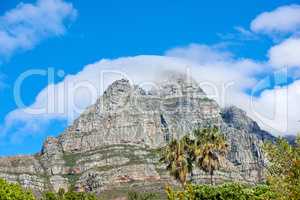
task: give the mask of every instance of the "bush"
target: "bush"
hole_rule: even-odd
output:
[[[169,187],[166,190],[169,200],[228,200],[269,200],[274,199],[274,195],[268,186],[264,185],[253,187],[251,187],[236,183],[231,183],[229,184],[224,184],[219,186],[203,185],[187,185],[183,191],[175,191]]]
[[[128,200],[155,200],[159,198],[154,194],[152,193],[141,193],[133,191],[129,191],[128,194]]]
[[[59,199],[57,195],[55,193],[51,192],[45,192],[43,195],[43,200],[58,200]]]
[[[98,198],[93,194],[89,193],[77,192],[71,191],[64,193],[65,192],[61,190],[57,193],[49,192],[45,192],[42,200],[98,200]]]
[[[31,191],[25,190],[18,184],[9,183],[6,181],[2,179],[0,179],[0,200],[35,200],[35,198]]]

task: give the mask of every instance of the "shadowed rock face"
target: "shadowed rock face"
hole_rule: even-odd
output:
[[[103,95],[77,119],[57,138],[50,137],[45,141],[41,152],[34,156],[13,157],[0,159],[0,177],[13,182],[20,182],[23,186],[32,188],[36,191],[42,191],[46,189],[54,189],[74,187],[78,190],[102,192],[108,190],[126,188],[135,183],[136,187],[140,186],[145,190],[155,191],[163,189],[164,183],[176,184],[164,169],[158,162],[158,157],[154,150],[165,145],[171,138],[180,138],[194,129],[210,124],[219,126],[227,138],[230,148],[225,167],[216,173],[215,182],[234,180],[250,183],[255,183],[263,180],[263,172],[265,160],[260,146],[264,140],[269,139],[274,140],[273,136],[264,131],[240,109],[232,107],[221,110],[215,101],[208,99],[202,89],[193,80],[188,80],[182,76],[172,78],[157,84],[157,87],[150,92],[136,86],[131,85],[128,80],[119,80],[110,85]],[[209,178],[207,173],[195,169],[193,181],[198,182],[207,182]]]

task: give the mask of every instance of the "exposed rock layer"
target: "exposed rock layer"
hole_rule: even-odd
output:
[[[46,189],[54,189],[75,187],[79,190],[100,192],[117,188],[127,187],[133,184],[140,185],[151,190],[160,190],[166,182],[176,184],[158,162],[158,157],[154,150],[166,144],[172,138],[179,138],[197,128],[211,124],[219,126],[227,138],[230,148],[225,167],[216,173],[215,181],[220,182],[234,180],[250,183],[255,183],[262,180],[265,160],[260,146],[265,139],[275,139],[271,135],[264,131],[240,109],[232,107],[221,110],[215,101],[208,99],[200,87],[194,82],[183,77],[173,77],[159,84],[155,90],[145,91],[137,86],[132,86],[128,81],[123,79],[113,83],[96,103],[90,107],[68,128],[57,138],[50,137],[46,140],[40,153],[34,156],[13,157],[0,159],[0,176],[12,182],[18,182],[37,191],[42,191]],[[205,173],[196,169],[193,180],[197,182],[208,182],[209,176]]]

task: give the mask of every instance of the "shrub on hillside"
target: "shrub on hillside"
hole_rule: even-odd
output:
[[[158,199],[157,195],[156,195],[153,193],[142,193],[133,191],[129,191],[128,194],[128,200],[156,200]]]
[[[176,191],[168,187],[166,190],[169,200],[200,200],[198,199],[205,200],[224,200],[228,199],[233,200],[269,200],[274,199],[274,195],[271,191],[269,187],[265,185],[255,186],[257,187],[251,187],[236,183],[232,183],[228,184],[225,184],[217,186],[205,185],[187,185],[183,191]]]
[[[31,191],[26,190],[22,188],[19,184],[8,183],[8,182],[2,179],[0,179],[0,200],[35,200],[35,198]]]
[[[78,192],[71,191],[64,193],[61,189],[58,193],[50,192],[45,192],[43,195],[43,196],[42,200],[98,200],[98,199],[95,194],[90,193]]]

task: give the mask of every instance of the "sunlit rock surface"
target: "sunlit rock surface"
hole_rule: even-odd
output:
[[[163,190],[166,183],[177,184],[168,174],[158,160],[156,149],[165,145],[173,138],[179,138],[196,128],[210,125],[216,125],[221,128],[228,141],[230,150],[224,167],[215,173],[214,180],[218,183],[235,180],[252,184],[264,180],[264,173],[265,159],[260,146],[264,140],[274,140],[273,136],[259,128],[256,122],[247,117],[245,112],[235,107],[221,109],[214,100],[208,99],[202,89],[193,81],[183,76],[170,76],[169,79],[157,83],[157,87],[147,91],[137,86],[130,84],[128,80],[119,80],[110,85],[101,97],[91,106],[69,127],[57,138],[50,137],[44,142],[41,152],[33,156],[27,156],[0,158],[0,176],[12,182],[17,182],[36,191],[66,189],[73,187],[80,191],[93,191],[99,193],[109,190],[139,186],[144,190],[154,191]],[[202,171],[196,169],[191,178],[195,182],[204,183],[209,181],[209,175]]]

